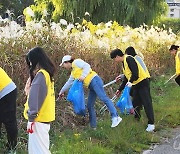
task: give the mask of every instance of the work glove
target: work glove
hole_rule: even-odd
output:
[[[29,122],[28,120],[27,127],[27,133],[31,133],[31,135],[34,131],[34,122]]]
[[[127,81],[126,86],[131,87],[132,87],[132,83],[131,82],[128,82]]]

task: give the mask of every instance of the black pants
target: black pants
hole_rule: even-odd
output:
[[[0,123],[0,137],[1,139],[1,135],[2,123]]]
[[[144,107],[144,108],[146,115],[148,119],[148,124],[154,124],[154,113],[152,104],[152,100],[150,92],[150,86],[149,81],[150,80],[146,79],[142,81],[142,85],[141,83],[137,85],[133,86],[133,106],[135,109],[136,113],[135,118],[140,118],[141,114],[140,116],[140,111],[142,104]]]
[[[178,75],[175,79],[176,83],[180,86],[180,75]]]
[[[0,123],[2,123],[6,126],[5,127],[7,133],[8,145],[7,143],[8,149],[15,149],[17,144],[17,135],[18,131],[17,127],[16,112],[16,101],[17,93],[17,89],[14,90],[2,98],[0,100]]]

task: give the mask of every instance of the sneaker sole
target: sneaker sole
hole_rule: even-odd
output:
[[[113,128],[119,125],[119,124],[122,120],[122,118],[120,118],[119,123],[118,121],[117,125],[113,126],[110,127]]]

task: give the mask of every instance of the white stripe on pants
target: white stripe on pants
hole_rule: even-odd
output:
[[[33,131],[34,131],[31,135],[29,132],[28,148],[28,153],[31,154],[51,154],[51,152],[49,150],[49,136],[50,124],[41,123],[39,122],[35,122],[33,126]]]

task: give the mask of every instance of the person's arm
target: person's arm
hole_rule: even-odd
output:
[[[124,75],[123,81],[120,85],[118,90],[121,92],[125,87],[125,86],[128,81],[128,80]]]
[[[74,62],[76,66],[82,69],[83,71],[80,77],[81,78],[85,78],[89,73],[91,69],[90,65],[86,62],[80,59],[76,59]]]
[[[124,74],[123,76],[122,82],[119,87],[120,88],[116,91],[115,95],[116,93],[116,96],[119,96],[124,88],[125,88],[125,86],[128,80],[127,79]]]
[[[43,74],[43,72],[42,74],[41,72],[37,74],[33,80],[33,82],[32,82],[30,91],[29,95],[28,104],[29,108],[28,113],[28,120],[29,122],[33,122],[36,117],[38,116],[38,112],[39,112],[45,99],[47,95],[47,88],[45,78]]]
[[[132,73],[132,74],[129,81],[127,82],[133,83],[133,81],[136,81],[138,79],[139,75],[138,66],[134,58],[130,56],[128,56],[126,60],[129,68]]]
[[[65,92],[70,88],[73,83],[74,79],[72,76],[71,74],[68,80],[61,89],[59,93],[59,97],[61,94],[65,94],[63,93]]]

